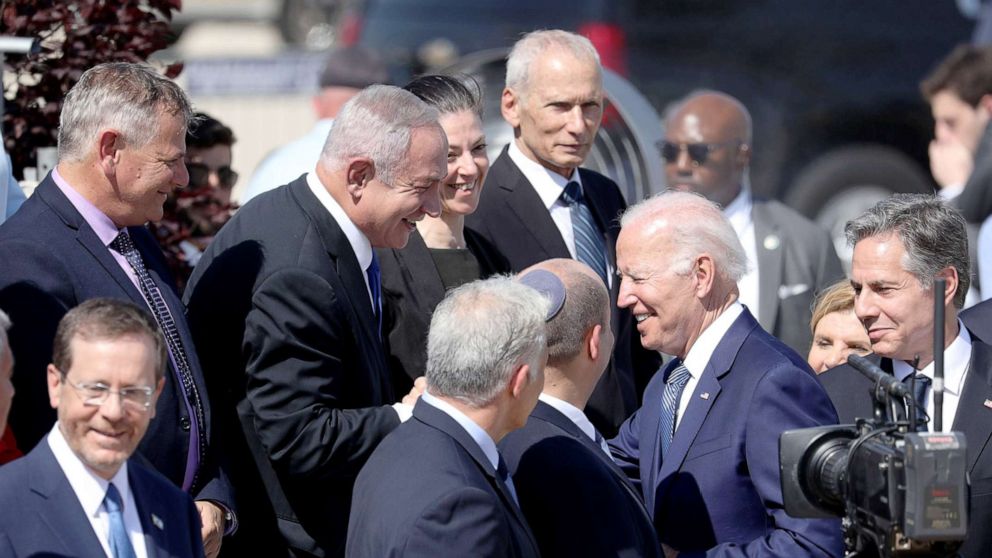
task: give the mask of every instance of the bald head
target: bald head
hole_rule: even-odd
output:
[[[750,159],[751,121],[748,111],[738,100],[726,94],[714,91],[693,93],[675,105],[667,115],[663,148],[664,164],[668,186],[676,190],[696,192],[725,208],[739,194]]]

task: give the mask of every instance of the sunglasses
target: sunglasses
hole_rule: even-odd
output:
[[[678,143],[665,140],[657,144],[662,156],[666,163],[671,164],[676,162],[683,148],[685,149],[691,161],[698,166],[706,163],[710,154],[715,151],[723,147],[735,145],[743,148],[745,144],[739,141],[732,141],[717,143]]]
[[[189,186],[192,188],[200,188],[208,185],[210,175],[212,171],[208,166],[202,163],[197,163],[187,162],[186,165],[189,176]],[[239,176],[237,172],[233,170],[228,166],[225,166],[216,171],[220,187],[227,189],[232,188],[237,181]]]

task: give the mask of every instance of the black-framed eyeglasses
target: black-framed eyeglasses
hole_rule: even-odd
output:
[[[212,171],[210,167],[202,163],[187,162],[186,165],[189,176],[189,186],[192,188],[199,188],[209,185],[209,178]],[[239,174],[228,166],[217,169],[218,182],[221,188],[231,189],[238,180]]]
[[[117,394],[120,398],[121,403],[124,408],[138,412],[146,412],[150,408],[154,391],[154,387],[144,386],[134,386],[115,390],[100,382],[89,383],[85,382],[78,384],[68,379],[65,373],[60,372],[62,380],[76,391],[85,406],[100,407],[105,403],[111,394]]]
[[[657,145],[665,162],[670,164],[676,162],[682,150],[685,149],[691,161],[697,165],[705,164],[711,153],[723,147],[731,146],[742,147],[746,144],[737,140],[715,143],[685,143],[673,142],[666,140],[661,140]]]

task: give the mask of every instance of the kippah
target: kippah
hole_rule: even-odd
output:
[[[548,299],[550,304],[545,321],[550,321],[560,312],[564,305],[566,296],[566,292],[564,284],[555,274],[543,269],[538,269],[526,273],[518,277],[517,281],[538,291]]]

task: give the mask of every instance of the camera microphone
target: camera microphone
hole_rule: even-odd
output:
[[[909,387],[894,376],[885,372],[881,368],[862,356],[855,354],[850,354],[847,360],[848,364],[865,376],[874,382],[876,386],[881,386],[884,391],[897,398],[913,397]]]

